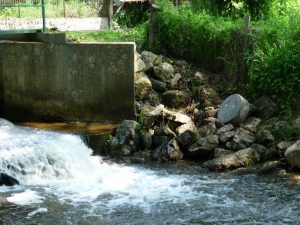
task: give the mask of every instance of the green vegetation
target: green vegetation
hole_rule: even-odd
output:
[[[261,29],[253,33],[251,49],[249,49],[247,64],[249,71],[248,75],[250,80],[249,85],[249,90],[256,95],[254,96],[265,94],[272,96],[282,105],[283,110],[291,115],[293,111],[300,111],[299,104],[300,97],[298,93],[300,86],[300,16],[300,2],[294,1],[276,5],[281,10],[279,11],[273,10],[273,15],[271,19],[266,21],[259,21],[253,25]]]
[[[107,30],[99,32],[67,32],[67,39],[70,41],[78,41],[96,42],[94,41],[101,42],[101,41],[114,42],[122,41],[135,42],[138,48],[139,47],[143,44],[145,34],[144,33],[145,29],[144,28],[144,24],[142,24],[131,29],[113,30]]]
[[[177,58],[184,58],[191,62],[193,62],[202,67],[209,69],[218,70],[221,65],[222,68],[222,63],[225,59],[226,50],[229,46],[233,33],[237,31],[242,25],[242,20],[231,21],[231,20],[221,17],[211,16],[205,13],[196,13],[189,7],[173,7],[171,3],[167,2],[163,2],[161,5],[161,9],[158,15],[158,31],[157,42],[154,50],[158,50],[163,51],[167,54]]]
[[[137,26],[149,20],[149,6],[146,4],[141,3],[143,2],[137,2],[133,4],[129,4],[125,5],[123,10],[122,10],[118,13],[114,15],[114,19],[117,23],[119,25],[123,27],[130,28]]]
[[[282,109],[290,115],[300,108],[298,103],[300,98],[297,92],[300,86],[300,3],[296,0],[282,1],[278,0],[250,1],[213,1],[191,0],[192,4],[187,3],[175,8],[169,1],[161,0],[159,4],[161,8],[158,14],[158,29],[157,40],[152,50],[162,52],[176,58],[183,58],[204,68],[220,72],[225,75],[229,82],[228,86],[239,88],[238,92],[248,93],[247,97],[254,98],[260,95],[267,94],[282,105]],[[245,36],[243,28],[243,16],[251,13],[253,21],[251,24],[249,36]],[[214,7],[217,3],[219,7]]]
[[[206,12],[213,15],[222,16],[239,17],[244,14],[248,14],[252,16],[251,17],[256,19],[268,17],[274,0],[233,0],[235,1],[227,0],[209,0],[211,1],[203,0],[190,0],[192,9],[198,12]]]

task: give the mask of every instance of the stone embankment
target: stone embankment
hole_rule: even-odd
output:
[[[174,60],[145,51],[140,54],[136,53],[135,86],[137,121],[124,121],[107,144],[107,150],[111,158],[125,159],[134,162],[144,162],[145,160],[172,161],[187,159],[204,162],[203,166],[213,171],[225,171],[234,170],[238,173],[254,172],[263,173],[277,172],[282,173],[289,168],[300,168],[300,142],[288,141],[277,142],[273,135],[287,130],[300,128],[300,118],[291,123],[280,120],[277,116],[279,108],[269,97],[263,96],[250,104],[245,98],[238,94],[234,94],[228,97],[223,101],[215,86],[216,76],[212,75],[208,76],[205,71],[192,71],[188,63],[182,60]]]

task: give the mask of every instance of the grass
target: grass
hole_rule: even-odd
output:
[[[142,45],[144,41],[144,37],[145,33],[144,25],[140,25],[131,29],[117,30],[109,30],[94,32],[66,32],[68,41],[87,42],[135,42],[139,49]]]

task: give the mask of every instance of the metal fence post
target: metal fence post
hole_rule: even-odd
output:
[[[42,6],[42,20],[43,26],[42,31],[45,32],[46,32],[46,20],[45,16],[46,18],[45,11],[45,0],[41,0]]]

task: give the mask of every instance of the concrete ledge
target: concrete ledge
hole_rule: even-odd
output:
[[[3,41],[7,40],[12,41],[31,42],[35,42],[54,43],[65,43],[66,41],[66,34],[64,33],[47,33],[37,32],[35,33],[22,33],[4,34],[0,34],[0,40],[4,40]]]
[[[0,48],[0,100],[2,99],[2,114],[1,116],[13,121],[38,121],[61,122],[81,121],[82,122],[108,122],[117,123],[125,119],[134,119],[134,61],[135,43],[107,43],[75,44],[8,42],[1,42]]]

